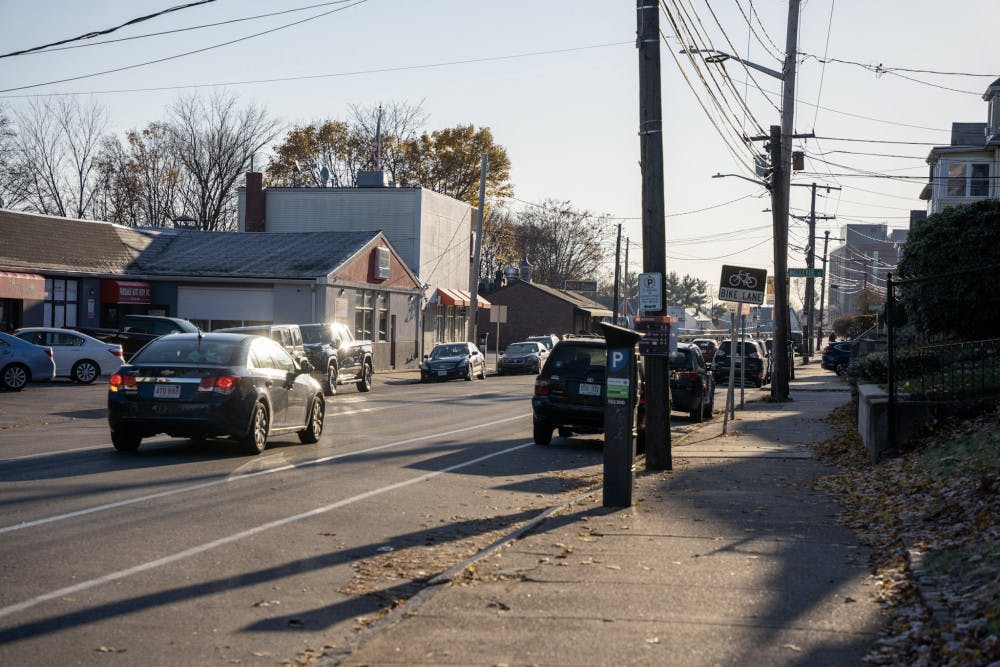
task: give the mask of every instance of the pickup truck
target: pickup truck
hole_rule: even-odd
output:
[[[371,390],[373,370],[372,343],[367,340],[356,340],[347,326],[336,323],[300,324],[306,356],[314,367],[327,395],[335,394],[337,384],[355,383],[359,391],[366,392]]]
[[[163,335],[180,332],[197,333],[200,329],[186,319],[162,316],[134,315],[123,315],[118,329],[94,328],[77,328],[82,332],[105,342],[121,344],[126,361],[147,343]]]

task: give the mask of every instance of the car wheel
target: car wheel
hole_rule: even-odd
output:
[[[703,399],[700,399],[696,408],[692,409],[689,413],[690,421],[695,422],[701,422],[703,419],[703,406],[704,402]]]
[[[137,450],[141,443],[141,437],[136,431],[120,428],[111,430],[111,437],[113,445],[117,451],[126,452],[132,452]]]
[[[93,383],[95,379],[99,376],[100,370],[96,363],[90,360],[84,359],[76,362],[71,369],[71,378],[76,382],[83,384],[88,384]]]
[[[847,364],[843,362],[839,362],[835,364],[834,369],[835,373],[839,376],[843,376],[846,375],[847,368]]]
[[[474,375],[471,363],[467,366],[467,369],[464,378],[467,381],[472,381],[474,377]]]
[[[248,432],[239,440],[240,444],[245,451],[250,454],[259,454],[265,450],[268,432],[269,418],[268,411],[263,402],[257,402],[254,406],[252,413]]]
[[[30,380],[30,371],[25,365],[18,363],[12,363],[4,368],[0,377],[0,383],[6,388],[15,391],[20,391],[27,385]]]
[[[363,366],[361,378],[357,383],[358,391],[365,392],[371,391],[373,371],[371,361],[365,361]]]
[[[486,378],[486,370],[485,361],[482,362],[480,369],[480,373],[479,378],[483,380],[487,379]]]
[[[331,396],[336,394],[336,387],[338,380],[339,372],[336,363],[331,362],[328,366],[323,386],[324,395]]]
[[[533,440],[536,445],[548,445],[551,443],[553,432],[553,426],[547,422],[543,422],[535,421],[533,424]]]
[[[316,395],[313,399],[308,418],[308,424],[306,429],[298,433],[298,437],[301,443],[306,444],[312,444],[318,442],[322,433],[325,411],[325,402],[322,397]]]
[[[569,428],[559,427],[558,432],[559,436],[565,438],[569,438],[573,435],[573,431]]]
[[[703,409],[702,414],[703,418],[707,419],[711,419],[713,417],[714,407],[714,388],[712,388],[709,395],[709,399],[707,403],[703,400]]]

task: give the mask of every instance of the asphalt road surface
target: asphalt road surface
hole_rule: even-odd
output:
[[[105,418],[105,385],[35,384],[19,393],[0,393],[0,665],[157,665],[218,664],[271,665],[308,660],[342,643],[421,587],[420,583],[460,562],[518,526],[601,482],[601,436],[555,438],[548,448],[531,444],[530,398],[533,375],[423,385],[398,377],[378,378],[371,394],[347,388],[327,400],[326,428],[319,444],[301,445],[294,434],[273,439],[262,456],[247,456],[225,441],[201,442],[163,437],[144,440],[139,452],[123,455],[112,448]],[[686,416],[673,413],[675,436],[690,428]],[[715,401],[720,419],[723,390]]]

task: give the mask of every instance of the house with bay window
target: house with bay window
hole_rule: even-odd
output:
[[[982,98],[987,102],[987,122],[952,122],[951,141],[950,145],[933,147],[926,160],[930,166],[929,181],[921,193],[920,198],[928,202],[928,214],[935,214],[950,206],[967,204],[980,199],[1000,198],[1000,112],[1000,79],[996,79],[987,89]]]

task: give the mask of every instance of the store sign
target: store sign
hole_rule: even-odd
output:
[[[103,280],[101,286],[101,300],[105,303],[130,304],[151,304],[151,288],[149,283],[137,281]]]
[[[32,274],[10,272],[0,272],[0,298],[42,300],[45,296],[45,280],[40,276]]]

